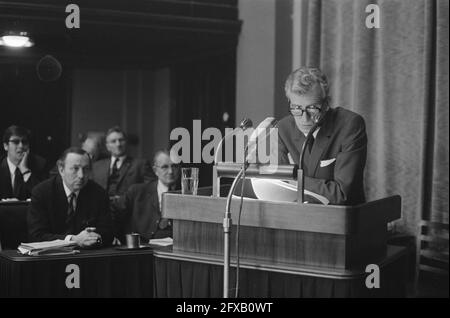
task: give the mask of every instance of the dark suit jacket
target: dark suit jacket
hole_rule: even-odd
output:
[[[46,170],[46,160],[38,155],[29,154],[27,166],[31,170],[31,174],[29,178],[20,191],[19,200],[25,200],[31,197],[31,192],[34,186],[45,179],[47,177]],[[11,181],[11,177],[7,161],[7,157],[5,157],[1,160],[0,167],[0,199],[9,198],[13,198],[13,191]]]
[[[63,186],[62,180],[60,176],[55,176],[39,184],[33,189],[30,208],[27,219],[30,238],[31,241],[45,241],[57,239],[64,239],[68,234],[76,235],[87,227],[97,227],[96,232],[102,236],[103,245],[109,245],[112,241],[112,225],[111,216],[109,212],[109,200],[105,191],[97,184],[91,180],[81,189],[77,198],[74,222],[74,229],[73,233],[69,233],[66,224],[66,220],[68,208],[68,201]]]
[[[120,218],[124,223],[124,234],[135,232],[138,233],[146,240],[153,238],[158,238],[172,236],[172,228],[169,226],[162,230],[158,227],[161,216],[161,212],[159,206],[157,187],[158,181],[154,181],[150,183],[138,184],[133,185],[120,200],[120,206],[121,214]]]
[[[156,179],[156,177],[148,161],[143,159],[139,159],[127,156],[122,164],[121,168],[119,171],[119,176],[117,184],[117,195],[123,195],[131,185],[139,183],[149,182]],[[111,157],[97,161],[93,164],[92,175],[92,179],[99,184],[105,189],[107,189],[108,179],[110,173]]]
[[[330,204],[343,205],[353,205],[365,202],[363,178],[367,149],[367,139],[364,120],[360,115],[340,107],[328,111],[321,127],[314,141],[310,156],[304,158],[305,189],[322,195],[329,199]],[[294,161],[298,165],[301,148],[305,138],[304,134],[297,128],[293,116],[289,115],[280,121],[278,127],[279,141],[278,146],[279,164],[289,164],[288,152]],[[324,161],[322,167],[320,161]],[[325,165],[327,160],[330,164]]]

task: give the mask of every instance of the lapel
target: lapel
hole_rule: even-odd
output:
[[[131,165],[132,159],[131,157],[127,156],[124,160],[120,169],[119,170],[119,177],[117,182],[117,186],[118,188],[120,184],[126,175]]]
[[[77,198],[75,212],[77,224],[81,225],[83,229],[86,227],[90,227],[94,226],[92,220],[89,219],[91,210],[89,207],[91,200],[89,194],[89,190],[87,189],[89,186],[89,180],[88,182],[80,191]]]
[[[55,183],[55,207],[54,211],[55,213],[56,223],[58,224],[63,228],[65,228],[66,219],[67,217],[68,203],[66,194],[64,190],[63,183],[61,176],[57,175],[59,176],[54,177],[56,178]]]
[[[310,158],[307,163],[307,167],[309,172],[313,172],[313,177],[315,174],[318,166],[322,155],[324,151],[328,148],[331,138],[330,138],[332,134],[334,127],[333,113],[333,109],[330,109],[326,115],[324,122],[319,131],[315,139]]]
[[[295,163],[299,164],[299,159],[301,149],[304,141],[305,141],[305,137],[301,131],[300,131],[296,125],[294,118],[292,116],[292,127],[290,131],[293,133],[293,139],[294,145],[293,149],[297,150],[296,151],[295,158],[293,153],[292,155],[291,153],[292,159]]]
[[[157,189],[158,181],[150,183],[149,192],[148,191],[147,195],[150,199],[151,205],[153,209],[153,211],[157,211],[158,215],[162,214],[161,213],[159,206],[158,191]]]
[[[110,172],[110,170],[111,158],[107,158],[109,159],[104,160],[104,164],[99,167],[100,171],[99,172],[100,184],[106,189],[108,184],[108,180]]]
[[[0,170],[0,174],[4,176],[0,180],[0,182],[3,182],[3,185],[0,185],[0,188],[4,187],[5,191],[6,189],[5,197],[9,197],[12,196],[13,191],[11,181],[11,176],[7,162],[7,160],[5,156],[1,163]]]

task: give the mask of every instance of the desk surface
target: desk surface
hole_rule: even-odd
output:
[[[81,250],[79,254],[70,255],[40,256],[33,256],[21,255],[15,250],[6,250],[0,253],[0,297],[143,297],[153,297],[153,273],[154,251],[162,247],[153,246],[149,249],[133,250],[118,250],[114,247],[88,250]],[[72,275],[70,271],[77,275],[79,282],[79,287],[68,287],[67,280]],[[68,265],[76,265],[75,269],[68,270]]]
[[[271,262],[246,259],[240,259],[240,268],[253,269],[288,274],[337,279],[359,279],[367,276],[365,268],[353,269],[341,269],[313,266],[309,266]],[[170,259],[174,260],[201,263],[215,265],[223,265],[223,257],[196,253],[189,253],[167,250],[154,250],[154,258]],[[388,246],[386,256],[377,263],[380,269],[390,264],[406,254],[407,248],[396,246]],[[231,267],[236,267],[236,262],[235,258],[231,257],[230,264]]]
[[[137,250],[136,249],[128,250],[120,250],[115,247],[108,247],[97,249],[92,249],[80,250],[80,253],[67,255],[54,255],[32,256],[24,255],[20,254],[17,250],[5,250],[0,253],[0,258],[11,261],[16,262],[36,262],[56,260],[60,260],[62,259],[67,260],[92,258],[113,257],[127,255],[134,255],[153,254],[154,250],[166,251],[170,251],[172,248],[149,245],[149,247],[145,249],[141,249]]]

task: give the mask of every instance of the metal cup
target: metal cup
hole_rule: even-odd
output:
[[[126,242],[127,248],[139,248],[140,246],[140,234],[136,233],[129,233],[131,234],[126,234]]]

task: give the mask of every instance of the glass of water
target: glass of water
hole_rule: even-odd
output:
[[[182,168],[182,174],[181,178],[182,188],[182,194],[184,194],[197,195],[199,168]]]

